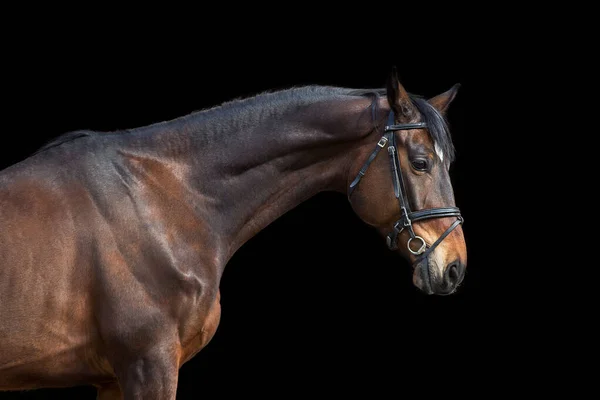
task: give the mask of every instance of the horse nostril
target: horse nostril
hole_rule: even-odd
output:
[[[449,279],[449,280],[452,284],[453,283],[457,281],[459,277],[458,268],[456,264],[454,264],[449,267],[448,275]]]
[[[443,282],[446,289],[454,289],[462,280],[464,269],[461,263],[457,260],[450,264],[446,269]]]

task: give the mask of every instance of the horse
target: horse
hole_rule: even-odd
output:
[[[465,276],[467,253],[460,210],[456,207],[449,169],[456,155],[446,116],[460,84],[429,99],[407,92],[394,69],[381,89],[357,89],[328,86],[304,86],[265,92],[169,120],[123,131],[71,131],[49,142],[28,157],[0,172],[0,391],[95,385],[98,399],[175,399],[179,369],[213,339],[221,317],[219,284],[226,265],[240,247],[276,219],[316,194],[327,191],[344,193],[357,216],[379,233],[389,248],[412,265],[412,283],[426,295],[454,294]]]

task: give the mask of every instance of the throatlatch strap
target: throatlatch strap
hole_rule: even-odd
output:
[[[365,174],[368,168],[373,161],[376,157],[379,152],[386,146],[389,140],[388,134],[382,136],[378,142],[374,150],[369,157],[366,162],[363,166],[354,180],[350,185],[350,190],[348,196],[350,196],[362,178]]]

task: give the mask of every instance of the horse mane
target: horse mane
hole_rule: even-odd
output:
[[[187,122],[194,119],[196,123],[205,122],[218,126],[220,132],[228,126],[251,122],[278,113],[291,106],[297,106],[311,103],[320,100],[350,96],[371,97],[373,100],[371,106],[374,121],[378,108],[378,97],[386,95],[386,90],[381,88],[369,89],[354,89],[341,87],[310,85],[311,86],[295,87],[274,91],[266,91],[250,97],[233,99],[211,108],[196,111],[171,121],[161,122],[142,127],[116,131],[110,133],[132,132],[162,125],[168,122]],[[430,104],[421,96],[410,94],[410,99],[422,116],[422,122],[426,122],[432,139],[444,153],[445,158],[452,162],[455,156],[455,151],[446,119]],[[77,130],[60,135],[41,146],[34,154],[39,153],[77,139],[105,133],[91,130]]]
[[[419,96],[411,95],[411,100],[422,116],[422,122],[426,122],[428,127],[427,129],[433,141],[440,148],[448,162],[451,163],[455,160],[455,149],[450,132],[447,119],[425,99]]]
[[[443,115],[425,99],[421,96],[409,93],[410,100],[421,115],[421,122],[427,123],[429,133],[433,141],[441,150],[449,163],[453,162],[455,158],[455,149],[446,117]],[[376,89],[355,89],[348,92],[348,95],[363,96],[369,96],[374,99],[371,106],[374,120],[378,109],[378,101],[379,96],[387,96],[387,91],[383,87]]]

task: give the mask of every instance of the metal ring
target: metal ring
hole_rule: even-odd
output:
[[[422,237],[418,236],[416,236],[414,237],[409,239],[407,243],[407,247],[410,252],[415,255],[419,255],[426,251],[426,245],[425,241]],[[416,251],[413,251],[410,246],[410,244],[413,239],[419,239],[422,243],[421,247]]]

